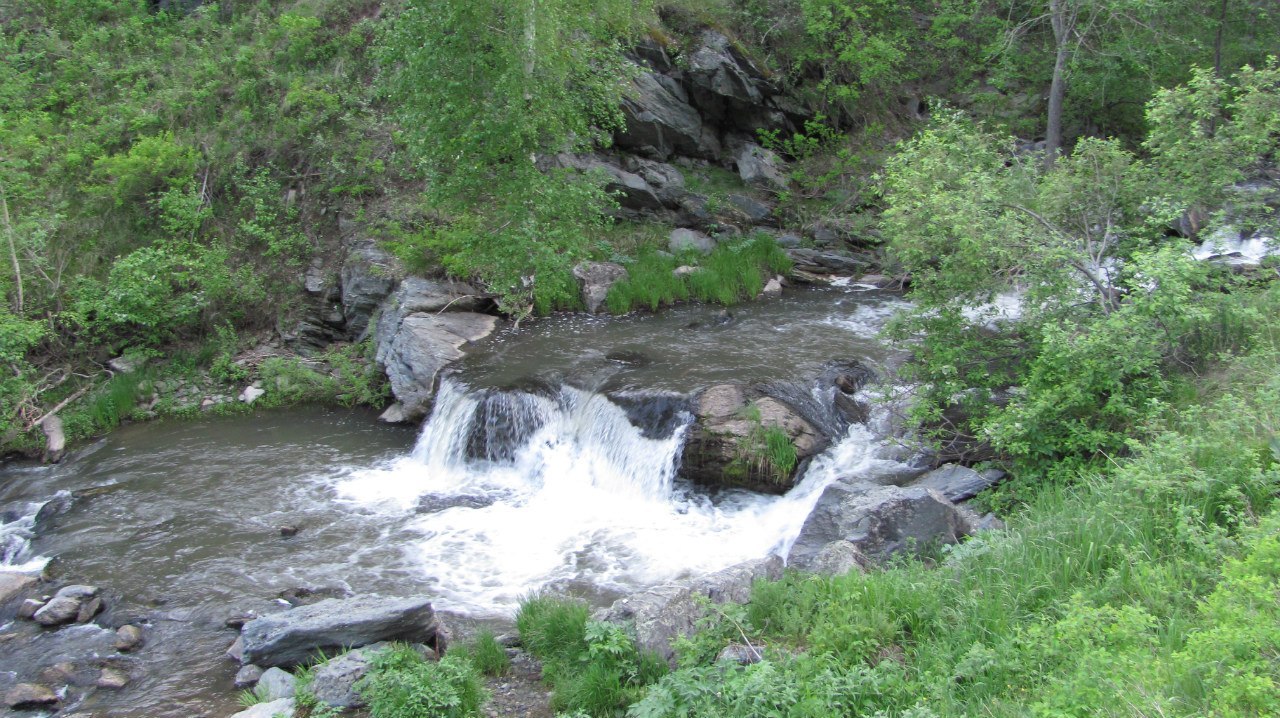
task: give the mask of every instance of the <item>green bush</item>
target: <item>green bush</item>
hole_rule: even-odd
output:
[[[370,718],[467,718],[480,715],[480,708],[486,698],[482,680],[471,663],[464,658],[447,655],[438,662],[427,661],[415,650],[407,646],[397,646],[373,656],[369,672],[355,687],[368,703]]]

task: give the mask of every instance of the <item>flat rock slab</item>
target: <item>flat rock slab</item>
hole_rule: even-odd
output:
[[[358,647],[385,640],[400,640],[430,643],[436,638],[438,626],[429,598],[386,598],[363,596],[349,599],[330,599],[253,620],[243,625],[241,637],[243,643],[242,662],[264,666],[294,666],[307,660],[320,650],[333,651],[346,648]]]
[[[997,470],[976,471],[972,469],[954,464],[947,464],[924,475],[910,485],[936,490],[952,502],[959,502],[968,500],[1000,481],[1005,476],[1004,472]]]
[[[434,394],[436,377],[441,369],[464,356],[460,348],[465,344],[489,335],[496,327],[497,317],[471,312],[447,312],[442,314],[430,313],[408,314],[390,327],[382,323],[395,321],[393,316],[384,316],[378,327],[377,360],[385,369],[393,392],[402,408],[402,419],[414,419],[424,415]]]

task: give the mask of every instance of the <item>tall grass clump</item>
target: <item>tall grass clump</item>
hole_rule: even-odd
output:
[[[450,653],[466,657],[479,672],[487,676],[499,676],[505,674],[510,668],[510,659],[502,645],[498,642],[492,631],[485,629],[479,632],[466,644],[455,648],[451,647]]]
[[[788,256],[768,235],[760,234],[745,239],[722,241],[708,256],[700,257],[693,251],[674,257],[651,250],[644,252],[628,266],[628,278],[613,286],[606,298],[606,305],[611,313],[619,314],[639,308],[654,310],[662,306],[689,299],[725,305],[733,305],[757,296],[763,288],[768,276],[789,271],[792,265]],[[693,272],[679,277],[673,271],[682,264],[693,267]]]
[[[581,713],[598,718],[621,716],[627,706],[639,699],[645,687],[657,681],[666,671],[666,664],[657,656],[639,651],[632,638],[622,627],[615,624],[588,620],[587,605],[579,601],[540,594],[525,599],[517,614],[517,625],[524,647],[542,662],[544,679],[553,687],[552,708],[569,713]]]

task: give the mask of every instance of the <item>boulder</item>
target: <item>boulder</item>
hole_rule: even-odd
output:
[[[238,689],[242,689],[255,686],[264,673],[262,668],[253,664],[245,664],[238,670],[234,679],[234,687]]]
[[[789,182],[781,168],[782,161],[775,153],[752,143],[744,143],[735,157],[738,174],[744,183],[771,191],[782,192],[788,190]]]
[[[604,304],[608,292],[612,286],[627,277],[627,270],[621,265],[609,262],[583,262],[573,268],[573,274],[580,284],[583,302],[589,313],[597,313]]]
[[[44,601],[32,598],[27,598],[20,604],[17,613],[17,617],[25,619],[33,619],[34,615],[45,605]]]
[[[370,658],[377,652],[386,648],[386,644],[380,643],[347,652],[328,661],[315,669],[310,687],[311,692],[320,703],[342,710],[364,707],[365,702],[354,687],[355,683],[365,676],[370,666]]]
[[[708,254],[716,247],[716,241],[704,233],[694,230],[683,228],[677,228],[670,233],[668,247],[671,252],[677,254],[691,249],[703,254]]]
[[[36,585],[38,581],[36,577],[21,573],[13,572],[0,572],[0,606],[18,597]]]
[[[640,72],[633,77],[630,87],[624,94],[622,109],[624,121],[623,129],[615,134],[615,144],[620,148],[660,160],[665,160],[675,155],[717,160],[722,150],[716,131],[704,124],[702,116],[688,102],[688,96],[683,87],[674,79],[655,72]]]
[[[293,716],[295,702],[294,698],[282,698],[274,701],[257,704],[243,711],[234,714],[229,718],[278,718],[282,716],[289,718]]]
[[[783,289],[781,281],[775,277],[769,280],[763,288],[760,295],[765,298],[777,298],[781,296]]]
[[[940,543],[953,543],[973,531],[968,517],[938,492],[922,487],[881,486],[836,482],[825,489],[802,528],[790,553],[789,563],[797,568],[815,570],[823,565],[820,556],[828,558],[840,549],[829,544],[842,542],[851,544],[871,562],[883,561],[901,551],[915,551]]]
[[[981,472],[955,464],[947,464],[924,475],[910,485],[917,487],[921,487],[937,491],[950,501],[958,503],[972,498],[982,491],[994,485],[1005,477],[1004,472],[997,470],[988,470]]]
[[[245,388],[238,397],[239,401],[250,405],[266,393],[263,389],[252,385]]]
[[[80,605],[75,619],[77,623],[86,623],[92,620],[103,608],[103,603],[101,597],[94,597],[83,599]]]
[[[46,438],[46,446],[43,456],[44,461],[50,463],[58,463],[64,458],[66,451],[66,438],[62,420],[56,415],[48,415],[40,421],[40,427]]]
[[[365,339],[373,313],[390,294],[395,286],[399,268],[394,258],[371,240],[365,240],[356,243],[351,249],[340,271],[342,306],[342,315],[348,335],[359,341]]]
[[[376,361],[386,372],[392,391],[401,407],[397,417],[404,421],[417,419],[424,415],[435,390],[435,379],[441,369],[464,356],[460,349],[464,344],[488,336],[496,326],[496,317],[474,311],[489,304],[488,298],[468,285],[452,282],[437,282],[411,277],[403,282],[401,288],[384,303],[375,334]]]
[[[81,610],[81,599],[65,597],[54,597],[33,615],[34,620],[44,626],[55,626],[75,621]]]
[[[643,179],[651,188],[663,206],[673,209],[678,209],[682,200],[690,194],[685,188],[685,178],[678,168],[670,164],[628,155],[624,160],[624,168]]]
[[[347,599],[330,599],[249,621],[242,629],[243,648],[242,662],[265,666],[294,666],[307,660],[318,651],[361,646],[384,640],[403,640],[429,643],[436,639],[438,626],[430,601],[425,598],[381,598],[370,595]]]
[[[759,199],[743,194],[730,194],[727,198],[728,203],[738,211],[749,223],[757,225],[765,225],[773,223],[773,207]]]
[[[674,657],[673,641],[678,637],[691,635],[696,629],[698,621],[709,613],[704,601],[709,600],[711,604],[744,603],[750,600],[752,586],[755,581],[765,579],[776,580],[782,576],[782,562],[777,556],[743,563],[696,579],[657,586],[623,598],[596,614],[596,619],[619,623],[629,623],[634,625],[637,649],[655,652],[670,663]]]
[[[796,270],[821,275],[862,276],[869,263],[845,253],[802,248],[786,249],[787,254],[793,262]]]
[[[735,385],[717,385],[704,390],[699,396],[695,412],[695,421],[689,431],[682,455],[682,474],[691,480],[709,486],[732,486],[770,493],[784,493],[792,487],[801,463],[825,447],[826,437],[796,411],[777,399],[767,396],[753,397],[742,387]],[[789,468],[773,466],[766,458],[765,431],[778,428],[787,436],[795,453],[796,463]]]
[[[9,689],[5,695],[5,702],[8,707],[14,709],[31,709],[46,708],[58,705],[60,700],[57,694],[49,687],[42,685],[30,683],[20,683]]]
[[[259,677],[253,692],[264,701],[273,701],[283,698],[293,698],[296,692],[296,678],[291,674],[277,667],[273,667],[264,671]]]

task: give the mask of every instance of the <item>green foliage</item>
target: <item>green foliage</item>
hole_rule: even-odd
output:
[[[466,718],[480,715],[480,708],[486,698],[482,680],[470,662],[463,658],[447,655],[438,662],[429,662],[409,646],[397,646],[374,655],[368,674],[355,687],[368,702],[370,718]]]
[[[450,271],[482,280],[500,294],[506,311],[547,311],[569,302],[574,285],[568,269],[588,252],[592,236],[604,226],[603,212],[610,204],[598,177],[538,166],[538,154],[590,149],[620,123],[619,98],[629,72],[616,46],[637,29],[639,19],[647,16],[645,3],[587,3],[565,0],[518,5],[504,0],[410,3],[386,27],[379,44],[382,86],[404,127],[403,137],[428,181],[428,202],[441,216],[427,243]]]
[[[553,709],[602,718],[621,715],[626,706],[638,699],[642,688],[658,680],[666,671],[666,665],[659,657],[639,652],[627,632],[620,625],[588,620],[589,609],[582,602],[545,595],[535,595],[522,601],[516,620],[522,642],[527,650],[543,662],[543,678],[553,686]]]
[[[1214,83],[1162,95],[1150,107],[1152,158],[1141,159],[1111,140],[1083,140],[1049,172],[1033,159],[1009,153],[1010,141],[987,133],[956,112],[938,109],[929,128],[906,143],[885,167],[885,228],[893,255],[911,275],[917,308],[894,327],[898,337],[912,339],[916,358],[906,371],[922,388],[913,414],[945,439],[957,434],[983,440],[1017,461],[1023,471],[1066,470],[1060,459],[1087,461],[1123,452],[1130,432],[1145,423],[1169,396],[1180,367],[1203,369],[1224,353],[1247,349],[1263,318],[1222,289],[1231,285],[1164,239],[1164,227],[1198,203],[1226,197],[1230,186],[1259,155],[1273,151],[1279,136],[1268,112],[1251,113],[1237,108],[1271,106],[1276,69],[1246,73],[1231,112],[1214,114],[1219,130],[1211,135],[1187,127],[1188,113],[1210,122],[1205,113],[1186,108],[1204,102]],[[999,295],[1018,295],[1021,316],[1000,316]],[[1012,387],[1007,410],[994,398]]]
[[[990,715],[1239,716],[1272,714],[1279,699],[1275,594],[1280,576],[1280,514],[1274,512],[1280,465],[1266,448],[1279,419],[1280,379],[1273,343],[1234,363],[1232,377],[1207,406],[1183,407],[1110,475],[1087,473],[1074,488],[1043,487],[1004,532],[986,532],[943,554],[937,565],[909,559],[879,570],[836,577],[790,575],[777,583],[758,583],[739,625],[765,652],[765,661],[748,667],[709,665],[714,649],[659,681],[628,711],[630,716]]]
[[[355,345],[335,345],[314,361],[293,357],[272,357],[265,360],[259,370],[269,403],[331,402],[348,407],[359,405],[383,406],[389,394],[389,387],[368,354],[369,344]]]

